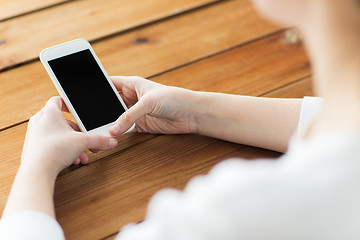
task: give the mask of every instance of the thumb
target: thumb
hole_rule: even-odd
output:
[[[116,139],[112,137],[110,137],[94,134],[84,134],[85,138],[86,149],[106,150],[112,149],[116,147],[117,143],[118,143]],[[82,134],[84,133],[79,133]]]
[[[142,102],[141,100],[134,105],[120,116],[109,129],[111,135],[116,136],[121,134],[127,131],[138,119],[147,114],[148,114],[146,105],[143,100]]]

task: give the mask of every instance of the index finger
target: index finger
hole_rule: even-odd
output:
[[[126,83],[126,82],[130,82],[134,84],[137,82],[135,81],[141,77],[135,76],[111,76],[110,78],[113,83],[118,91],[122,91]]]

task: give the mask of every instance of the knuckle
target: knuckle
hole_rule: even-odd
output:
[[[141,82],[145,79],[139,76],[134,76],[132,77],[131,78],[131,85],[132,83],[135,87],[136,86],[141,83]]]
[[[130,86],[131,84],[131,80],[128,78],[127,77],[124,81],[124,85],[126,86]]]
[[[148,94],[150,95],[145,95],[142,100],[140,104],[142,104],[144,108],[145,111],[148,112],[149,112],[151,108],[152,109],[155,104],[156,106],[157,100],[157,95],[155,94],[156,95],[152,94]]]

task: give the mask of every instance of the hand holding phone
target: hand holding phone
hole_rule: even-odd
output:
[[[70,112],[73,116],[79,127],[82,132],[92,133],[110,136],[109,128],[114,121],[118,119],[120,115],[126,111],[127,107],[113,84],[88,41],[81,39],[75,40],[45,49],[40,54],[40,59],[48,73],[60,95],[63,99]],[[131,131],[135,127],[133,125],[127,132]]]

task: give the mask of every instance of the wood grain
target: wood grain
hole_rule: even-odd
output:
[[[302,98],[305,96],[315,96],[315,94],[312,88],[312,77],[308,77],[306,78],[284,86],[274,90],[262,96],[267,97],[272,97],[279,98],[277,97],[292,98]]]
[[[64,2],[68,2],[69,1],[63,0],[30,0],[32,1],[26,0],[15,0],[17,1],[11,0],[0,0],[0,21],[4,19],[5,19],[30,12],[41,9],[57,4]]]
[[[11,66],[37,58],[40,51],[45,48],[60,43],[78,38],[84,38],[91,41],[147,23],[161,19],[217,0],[154,0],[150,1],[136,0],[126,0],[122,1],[114,0],[88,0],[86,1],[75,1],[42,11],[8,20],[0,23],[0,40],[3,44],[0,45],[0,70]]]
[[[230,1],[221,3],[158,23],[107,39],[100,41],[92,46],[110,75],[138,75],[146,77],[160,73],[217,53],[276,31],[280,28],[267,23],[256,15],[248,1]],[[58,94],[52,83],[40,62],[36,62],[0,73],[0,94],[1,98],[0,105],[0,130],[17,123],[26,121],[41,108],[50,97]],[[243,64],[235,59],[233,69]],[[169,81],[168,84],[175,85],[179,81],[177,77],[173,82]],[[227,14],[218,14],[218,12],[227,12]],[[224,67],[215,66],[218,70]],[[189,87],[186,83],[183,87]],[[282,45],[273,45],[279,47]]]

